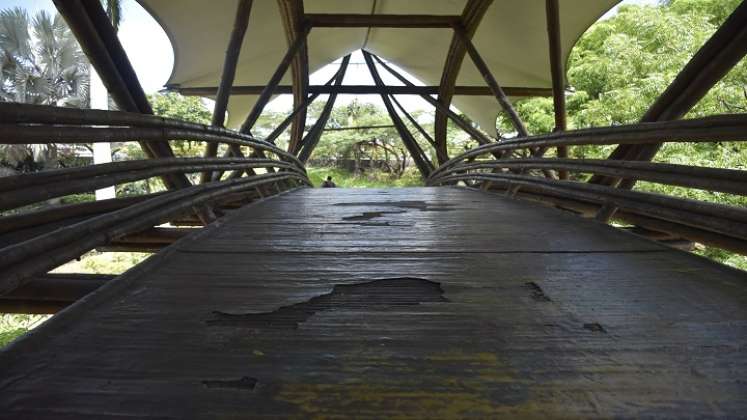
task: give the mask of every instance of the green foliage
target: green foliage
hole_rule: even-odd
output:
[[[9,314],[0,314],[0,348],[4,347],[17,338],[30,330],[50,317],[47,315]]]
[[[0,66],[2,81],[0,88],[0,99],[6,101],[50,105],[84,107],[88,102],[88,64],[73,35],[60,15],[50,16],[46,11],[40,11],[31,19],[23,8],[0,10]]]
[[[721,249],[710,247],[698,246],[695,251],[695,253],[710,259],[735,268],[747,271],[747,258],[743,256],[725,251]]]
[[[308,175],[314,187],[319,187],[327,176],[332,176],[335,183],[338,187],[345,188],[375,188],[424,186],[423,180],[415,168],[410,168],[400,177],[392,177],[392,175],[381,171],[367,171],[366,174],[355,174],[341,169],[335,168],[320,167],[316,168],[307,168]]]
[[[72,261],[54,270],[57,273],[80,273],[103,274],[120,274],[124,272],[148,258],[151,254],[146,253],[126,252],[105,252],[91,251],[77,260]]]
[[[3,331],[0,331],[0,348],[4,347],[9,344],[18,337],[26,333],[28,330],[21,328],[14,328],[16,329],[11,329]]]
[[[195,123],[206,124],[210,124],[212,117],[212,111],[206,107],[201,98],[192,96],[186,97],[179,94],[170,92],[165,94],[157,93],[149,95],[149,99],[155,115],[183,120]],[[205,146],[203,142],[196,142],[181,140],[176,140],[171,142],[174,148],[175,154],[182,157],[195,157],[203,155]]]
[[[636,123],[698,50],[710,37],[741,1],[737,0],[668,0],[657,6],[623,6],[615,17],[596,23],[586,32],[571,52],[567,72],[570,88],[566,95],[569,129]],[[747,169],[747,144],[743,142],[715,142],[711,143],[666,143],[654,160],[662,162],[718,168]],[[747,113],[747,60],[742,60],[702,99],[685,118],[691,118],[728,113]],[[516,108],[531,133],[538,134],[550,132],[554,126],[552,101],[548,98],[533,98],[516,102]],[[673,196],[739,206],[747,206],[747,199],[729,194],[717,193],[639,181],[635,189]],[[591,147],[570,147],[571,158],[605,159],[616,146]],[[747,267],[747,259],[724,251],[708,248],[698,251],[703,255],[731,265],[743,268]],[[505,132],[514,131],[504,115],[498,119],[498,128]]]
[[[189,96],[183,96],[177,93],[170,92],[168,93],[155,93],[148,96],[155,115],[172,118],[180,119],[186,121],[203,124],[210,124],[212,116],[212,112],[205,105],[199,97]]]

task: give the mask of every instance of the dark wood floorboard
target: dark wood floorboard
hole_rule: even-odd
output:
[[[747,407],[747,275],[570,214],[457,187],[378,190],[302,189],[241,209],[213,227],[186,238],[60,314],[0,355],[0,418],[308,418],[373,417],[377,418],[606,417],[720,418],[745,416]]]

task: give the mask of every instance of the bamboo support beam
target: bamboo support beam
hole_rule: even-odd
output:
[[[302,101],[298,106],[295,106],[291,114],[274,129],[264,140],[274,144],[276,140],[299,113],[304,112],[308,107],[320,94],[318,93],[313,93]],[[339,79],[340,69],[325,83],[325,86],[332,85],[335,81]],[[297,150],[289,148],[288,153],[297,154]]]
[[[455,86],[466,52],[465,46],[461,41],[461,37],[457,34],[453,34],[444,65],[438,91],[438,101],[448,110],[453,97],[459,91]],[[494,0],[468,0],[464,7],[460,21],[467,36],[471,38],[477,30],[482,19]],[[437,111],[435,115],[434,126],[434,138],[440,151],[440,155],[448,158],[447,147],[447,124],[449,117],[445,112]],[[486,94],[492,95],[491,89],[485,88]],[[439,161],[441,165],[445,161]]]
[[[325,127],[323,131],[345,131],[364,130],[381,129],[390,128],[394,128],[394,125],[370,125],[368,126],[360,126],[338,127]]]
[[[622,190],[611,187],[578,182],[553,180],[531,176],[503,173],[475,174],[447,176],[439,179],[440,183],[451,183],[461,181],[465,178],[512,186],[531,187],[544,191],[557,193],[564,197],[585,200],[597,203],[611,203],[626,211],[660,219],[704,230],[741,240],[747,239],[747,210],[728,206],[643,192]]]
[[[120,109],[147,114],[153,114],[152,109],[138,80],[135,72],[106,14],[98,0],[53,0],[60,14],[64,17],[79,43],[100,76],[103,82]],[[141,142],[144,152],[150,157],[174,157],[173,152],[167,142],[155,142],[147,143]],[[182,188],[191,184],[184,176],[164,177],[164,183],[171,188]]]
[[[546,0],[546,14],[549,50],[549,57],[551,68],[551,74],[553,86],[553,98],[555,122],[555,131],[563,131],[567,130],[567,122],[565,92],[565,72],[562,54],[560,29],[559,6],[558,0]],[[557,158],[567,158],[568,154],[568,149],[565,145],[557,148]],[[559,179],[568,179],[568,173],[564,171],[559,171]]]
[[[46,274],[33,277],[27,284],[5,295],[0,295],[0,312],[9,313],[44,314],[50,314],[55,313],[99,288],[116,277],[112,275],[96,274]]]
[[[656,218],[620,210],[614,214],[614,219],[623,223],[631,224],[653,230],[666,233],[698,243],[705,244],[747,256],[747,240],[730,237],[685,225]],[[525,186],[517,195],[518,198],[535,202],[539,204],[561,208],[586,215],[593,215],[599,209],[599,204],[589,200],[585,200],[578,197],[572,198],[557,193]]]
[[[529,134],[524,124],[505,93],[492,74],[489,68],[475,47],[470,38],[463,27],[457,26],[453,29],[459,36],[474,64],[489,87],[504,111],[508,116],[520,137],[527,137]]]
[[[80,203],[63,205],[54,205],[42,209],[4,217],[0,217],[0,234],[5,234],[11,232],[48,225],[67,220],[75,220],[88,217],[94,217],[112,211],[117,210],[148,199],[156,197],[160,193],[137,196],[116,198],[112,199]]]
[[[234,80],[241,47],[247,30],[253,4],[253,0],[239,0],[238,4],[233,28],[227,48],[225,56],[223,68],[219,86],[216,93],[215,102],[211,125],[215,127],[223,127],[229,99]],[[217,143],[210,143],[206,145],[204,157],[208,158],[216,156],[219,144]],[[208,182],[213,175],[209,172],[205,172],[201,174],[200,181],[202,183]]]
[[[742,2],[709,40],[704,44],[642,118],[642,122],[673,120],[681,118],[704,97],[713,86],[747,55],[747,2]],[[612,152],[609,159],[642,160],[647,161],[653,159],[660,148],[661,144],[638,146],[620,146]],[[616,185],[622,189],[633,189],[636,179],[624,179],[596,177],[589,182],[607,185]],[[613,216],[616,210],[615,206],[605,206],[597,213],[597,219],[606,222]]]
[[[112,239],[124,236],[162,223],[175,215],[184,213],[192,208],[218,199],[225,195],[253,189],[258,186],[276,183],[281,180],[292,179],[307,183],[306,178],[293,173],[284,173],[257,175],[250,178],[243,178],[216,183],[203,184],[169,192],[152,199],[42,235],[30,240],[0,249],[0,296],[10,292],[27,283],[32,276],[42,273],[67,262],[98,246],[105,244]]]
[[[528,158],[520,159],[486,160],[454,166],[447,170],[436,174],[428,181],[437,182],[442,177],[474,171],[501,169],[550,169],[571,171],[579,173],[588,173],[622,177],[634,177],[642,180],[664,184],[747,196],[747,172],[738,170],[723,169],[636,161],[625,161],[601,159],[569,159],[547,158]]]
[[[157,227],[136,233],[112,240],[108,244],[97,247],[97,250],[104,252],[148,252],[155,253],[172,244],[182,238],[200,230],[193,228],[162,228]]]
[[[387,94],[392,95],[434,95],[439,94],[441,86],[402,86],[346,85],[334,86],[318,85],[309,85],[308,93],[330,94],[373,95]],[[520,97],[551,97],[553,93],[552,89],[544,88],[520,87],[503,87],[504,92],[509,96]],[[169,86],[168,90],[177,92],[185,96],[214,96],[217,92],[218,87],[191,87]],[[493,94],[488,86],[454,86],[452,96],[492,96]],[[247,86],[232,86],[230,95],[259,95],[266,87],[262,85],[251,85]],[[273,91],[274,95],[292,93],[292,85],[278,85]]]
[[[307,37],[310,29],[307,27],[291,45],[260,95],[251,111],[248,115],[239,132],[247,135],[250,132],[273,93],[273,92],[286,72],[292,61],[298,52],[306,43]]]
[[[410,153],[416,165],[424,178],[427,178],[434,169],[433,165],[420,147],[416,140],[409,131],[406,126],[397,113],[388,95],[380,95],[389,114],[391,119],[401,138],[403,143]],[[376,85],[384,85],[383,81],[380,76],[370,53],[364,51],[363,55],[370,73]]]
[[[583,145],[646,144],[665,142],[702,142],[725,141],[747,141],[744,134],[747,129],[747,114],[735,114],[700,118],[696,119],[615,126],[567,131],[504,141],[480,146],[450,160],[436,169],[433,176],[452,167],[462,161],[476,158],[489,153],[506,153],[517,150],[541,147],[545,148],[562,146]]]
[[[406,118],[416,129],[424,138],[435,150],[439,161],[444,161],[448,160],[448,156],[439,156],[440,152],[433,138],[429,134],[407,111],[396,98],[392,95],[389,96],[393,103]]]
[[[399,28],[450,28],[454,25],[460,23],[460,16],[440,15],[433,15],[371,14],[306,14],[304,17],[306,23],[312,27],[341,28],[370,28],[374,27]]]
[[[481,132],[448,108],[435,99],[428,95],[420,95],[424,100],[435,107],[440,112],[445,114],[458,126],[467,133],[481,145],[489,144],[494,142],[491,138]],[[378,57],[374,55],[371,56],[385,69],[403,83],[408,86],[412,86],[415,85]]]
[[[3,194],[0,198],[0,210],[6,210],[41,201],[76,193],[92,191],[103,187],[125,183],[173,173],[192,173],[204,170],[229,170],[253,168],[276,167],[302,175],[301,170],[290,164],[264,159],[230,158],[172,158],[166,159],[117,162],[74,168],[55,170],[53,175],[43,172],[0,178]]]
[[[294,108],[299,110],[292,122],[288,151],[296,155],[298,146],[302,139],[304,132],[306,120],[306,107],[300,105],[308,99],[309,72],[308,55],[308,44],[304,43],[294,58],[291,64],[292,84],[292,91],[294,99]],[[304,11],[303,0],[278,0],[279,7],[289,48],[298,37],[305,36],[305,29],[308,25],[303,21]]]
[[[336,101],[337,95],[333,93],[329,95],[324,107],[318,119],[301,142],[298,156],[301,161],[305,163],[309,159],[320,139],[328,120],[331,115],[334,105]],[[350,54],[343,58],[335,80],[333,86],[339,86],[343,83],[350,59]]]

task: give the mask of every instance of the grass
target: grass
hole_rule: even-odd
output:
[[[308,175],[314,187],[319,187],[327,176],[332,176],[333,180],[338,187],[349,188],[376,188],[399,187],[408,187],[423,186],[424,183],[419,173],[414,169],[408,169],[402,177],[398,178],[394,177],[390,174],[380,171],[368,171],[363,174],[355,174],[345,170],[336,168],[320,167],[307,168]]]

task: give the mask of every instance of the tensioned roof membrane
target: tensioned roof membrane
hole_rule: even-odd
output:
[[[545,88],[552,87],[546,21],[545,0],[496,0],[488,9],[473,38],[473,42],[499,83],[503,86]],[[238,0],[138,0],[156,18],[170,37],[174,49],[175,61],[173,71],[167,83],[184,87],[205,87],[219,84],[226,49],[232,29]],[[439,85],[452,35],[451,29],[371,28],[339,28],[314,28],[308,37],[309,69],[312,73],[327,64],[355,50],[364,49],[394,63],[426,84]],[[266,85],[288,48],[277,0],[255,0],[241,51],[234,85]],[[467,0],[305,0],[305,13],[404,14],[461,15]],[[579,37],[602,15],[620,0],[560,0],[560,18],[562,53],[566,59]],[[494,136],[499,106],[495,98],[488,96],[456,96],[452,103]],[[229,102],[229,126],[236,127],[240,125],[257,99],[254,95],[233,95]],[[485,82],[470,60],[466,57],[456,83],[462,85],[485,86]],[[290,68],[281,83],[291,84]]]

